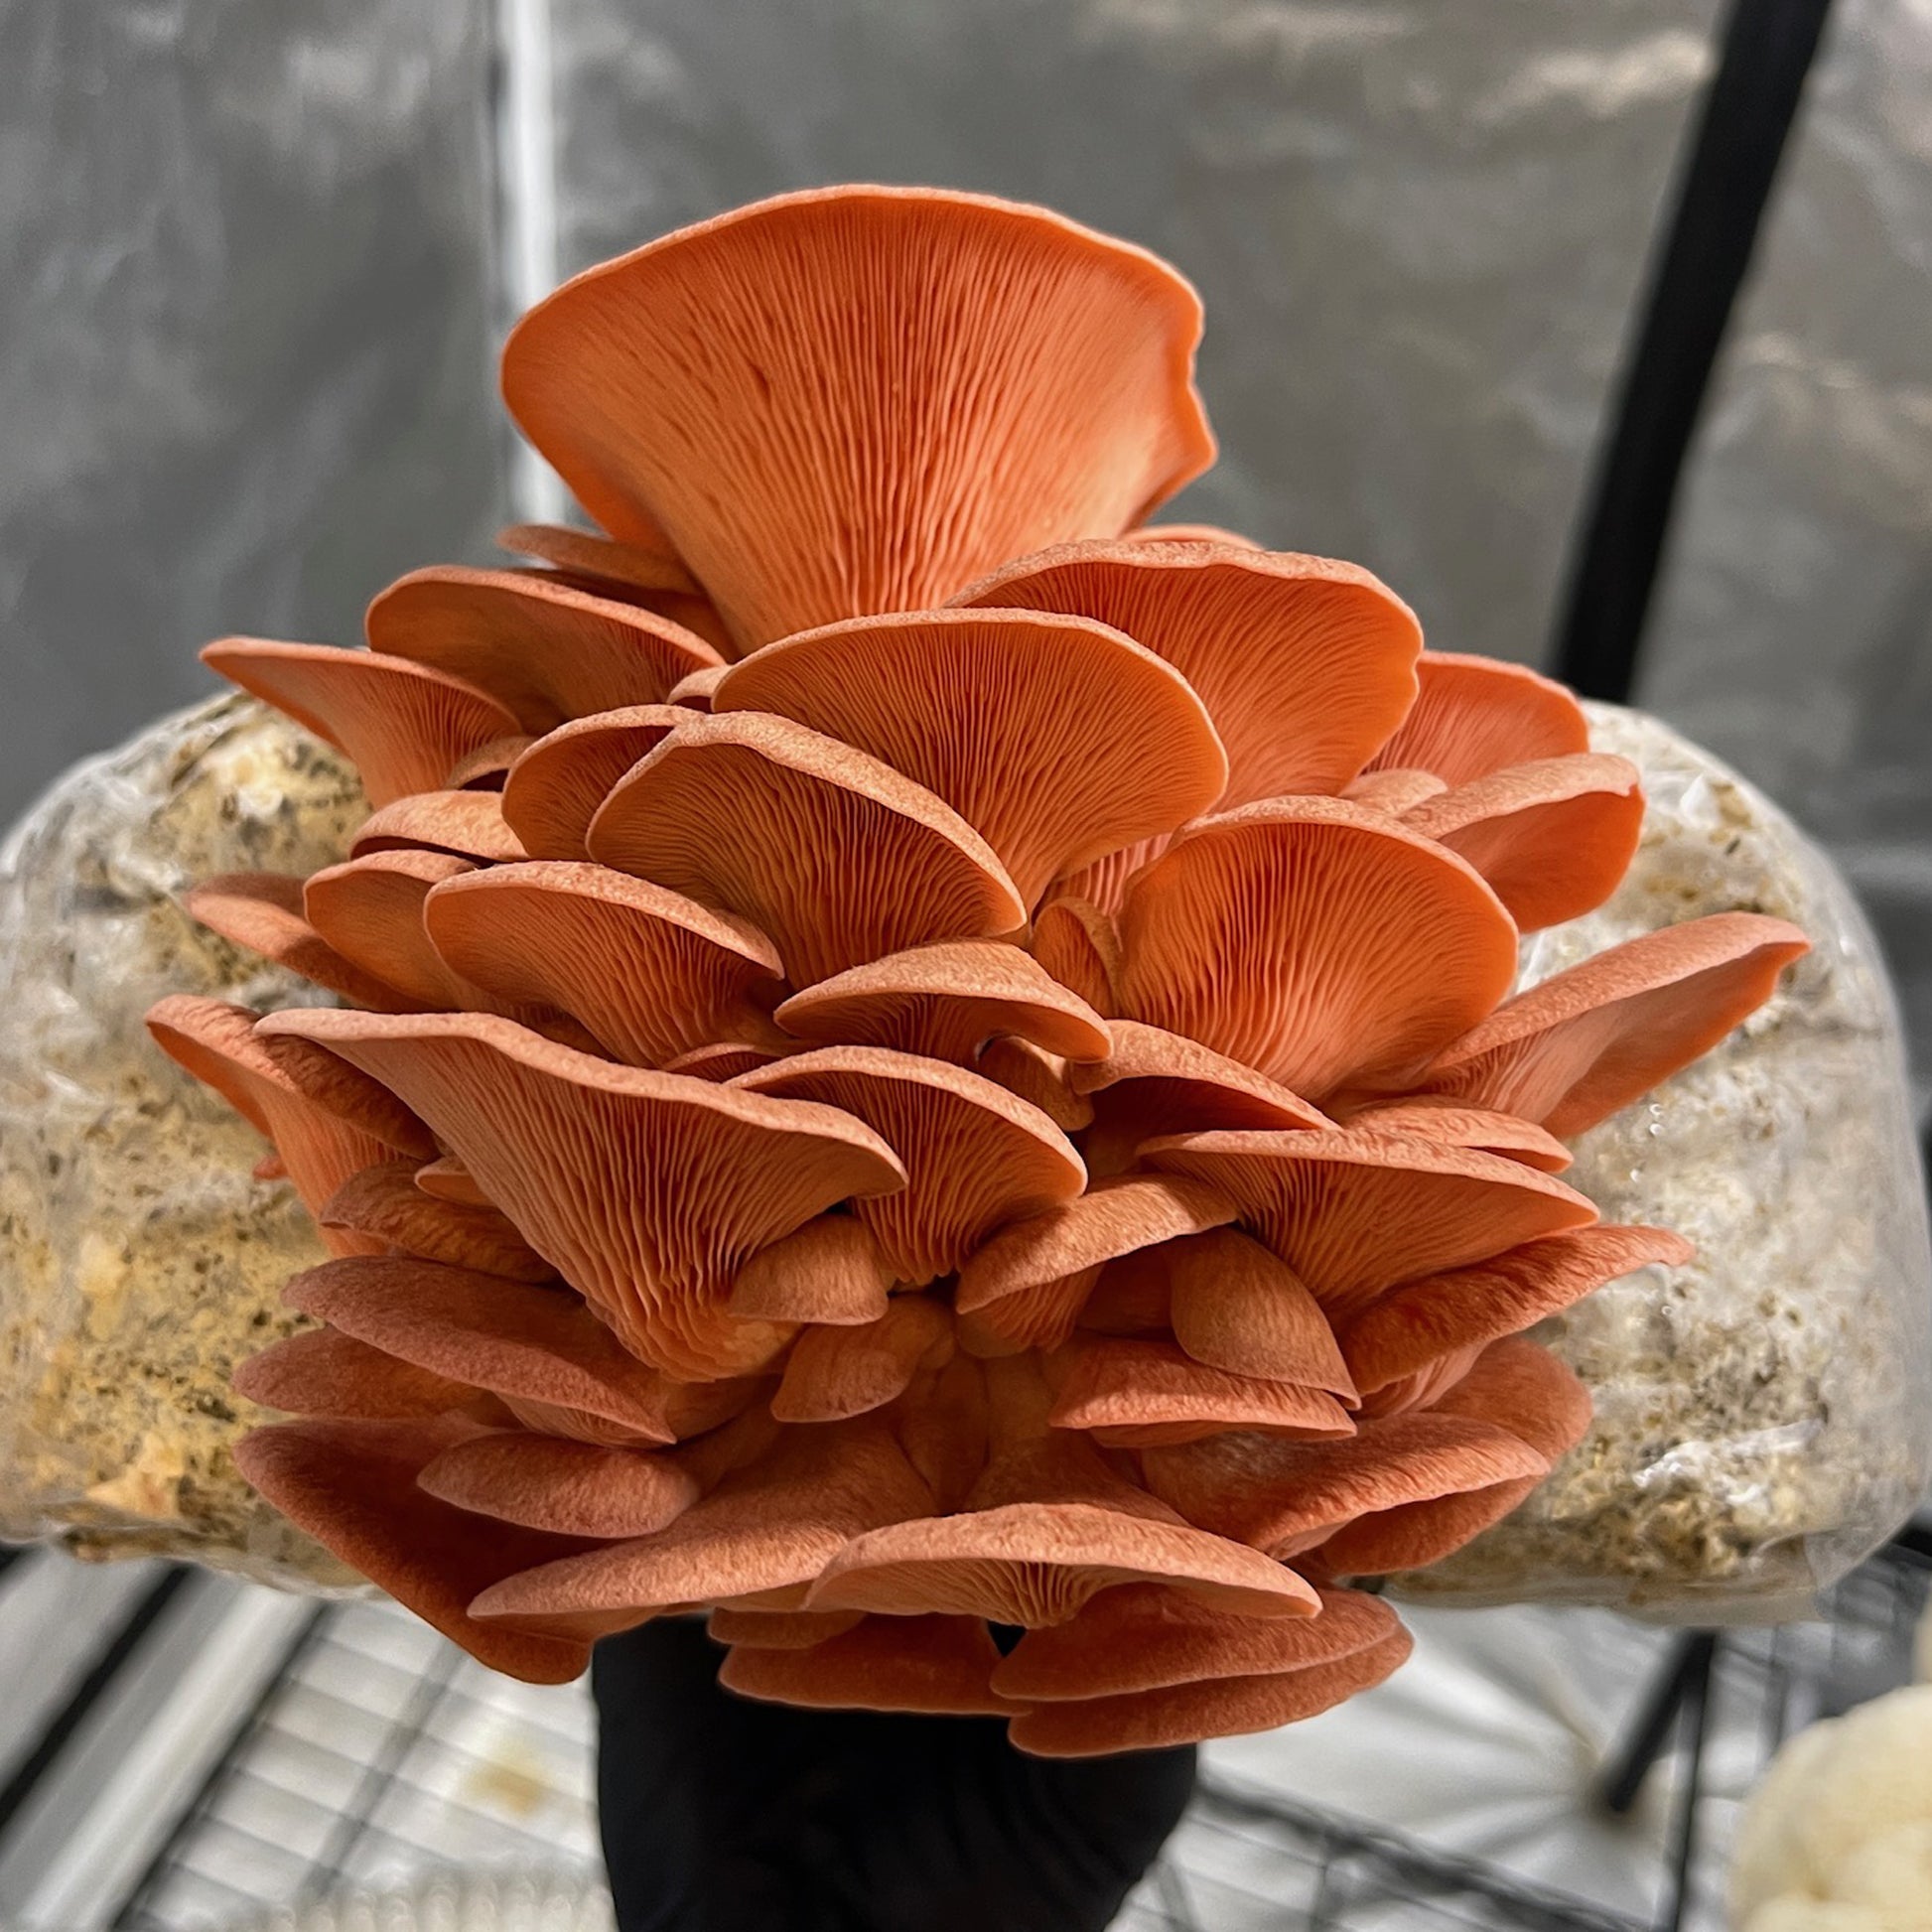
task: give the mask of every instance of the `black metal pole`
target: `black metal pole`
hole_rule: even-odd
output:
[[[1680,182],[1675,207],[1657,254],[1639,328],[1628,355],[1579,537],[1573,549],[1554,655],[1556,674],[1585,695],[1622,702],[1632,689],[1644,625],[1663,554],[1680,477],[1719,351],[1827,16],[1830,0],[1734,0],[1725,28],[1720,61]]]

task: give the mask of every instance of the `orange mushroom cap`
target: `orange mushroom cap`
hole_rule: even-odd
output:
[[[700,1498],[701,1486],[675,1452],[615,1447],[517,1430],[473,1437],[440,1452],[418,1475],[419,1488],[456,1507],[499,1521],[575,1537],[614,1541],[647,1535],[667,1526]]]
[[[842,1325],[873,1323],[887,1312],[889,1294],[897,1279],[868,1224],[853,1214],[834,1213],[819,1216],[750,1257],[737,1274],[729,1304],[732,1312],[744,1318]]]
[[[1044,1114],[977,1073],[937,1060],[871,1046],[838,1046],[801,1053],[733,1078],[733,1090],[821,1103],[865,1122],[898,1157],[907,1177],[903,1190],[854,1202],[854,1212],[870,1227],[897,1280],[916,1287],[956,1270],[995,1227],[1080,1195],[1087,1173],[1075,1149]]]
[[[1129,1016],[1188,1036],[1317,1100],[1348,1078],[1413,1068],[1478,1022],[1504,996],[1516,972],[1517,930],[1489,888],[1466,862],[1372,811],[1332,799],[1308,798],[1253,805],[1197,826],[1137,878],[1123,912],[1122,1008]]]
[[[1585,1196],[1539,1171],[1501,1158],[1414,1139],[1337,1130],[1324,1133],[1210,1132],[1153,1142],[1142,1153],[1155,1168],[1205,1183],[1236,1204],[1241,1221],[1294,1269],[1335,1320],[1345,1319],[1391,1286],[1490,1258],[1534,1237],[1594,1222],[1596,1210]]]
[[[423,849],[481,862],[496,863],[521,860],[529,856],[503,816],[503,794],[487,791],[447,789],[426,791],[396,800],[372,813],[352,837],[349,850],[351,860],[398,850]]]
[[[1356,1131],[1407,1136],[1503,1156],[1549,1173],[1561,1173],[1573,1164],[1571,1151],[1545,1129],[1514,1115],[1463,1105],[1443,1095],[1416,1095],[1397,1100],[1372,1100],[1367,1104],[1339,1112],[1343,1123]]]
[[[1170,832],[1216,802],[1227,781],[1227,759],[1199,697],[1169,663],[1118,631],[1086,619],[1023,611],[944,610],[868,618],[830,624],[767,645],[728,671],[713,691],[713,712],[754,711],[783,716],[880,759],[945,801],[992,846],[1029,907],[1056,876],[1152,834]]]
[[[329,646],[235,637],[208,644],[200,655],[208,666],[345,753],[356,766],[372,805],[379,808],[409,794],[434,790],[467,753],[518,730],[518,720],[485,690],[453,674],[391,655]]]
[[[581,1022],[617,1058],[638,1066],[659,1066],[736,1029],[756,1028],[764,1020],[754,999],[756,989],[775,987],[782,972],[775,948],[750,925],[657,886],[591,864],[539,860],[456,876],[430,894],[421,909],[428,940],[448,966],[506,1003],[559,1008]]]
[[[1415,696],[1421,630],[1408,607],[1366,570],[1333,560],[1221,545],[1173,541],[1070,544],[1005,565],[960,593],[957,603],[1080,614],[1119,629],[1173,665],[1199,695],[1227,750],[1229,775],[1223,810],[1290,793],[1339,791],[1401,723]]]
[[[1194,1361],[1238,1375],[1299,1384],[1353,1402],[1358,1392],[1323,1310],[1293,1270],[1267,1249],[1235,1228],[1221,1227],[1173,1242],[1159,1251],[1168,1275],[1170,1316],[1175,1341]]]
[[[1118,985],[1121,963],[1119,934],[1110,914],[1092,901],[1060,895],[1039,908],[1035,915],[1032,940],[1032,953],[1048,975],[1078,995],[1104,1020],[1118,1016]],[[1090,1054],[1075,1054],[1071,1057],[1097,1057]]]
[[[881,1317],[867,1324],[807,1327],[793,1344],[778,1388],[771,1401],[771,1415],[781,1423],[834,1423],[884,1407],[908,1389],[921,1366],[938,1366],[952,1351],[951,1315],[943,1304],[925,1295],[895,1296]]]
[[[1421,1077],[1421,1086],[1537,1121],[1558,1136],[1574,1137],[1633,1101],[1706,1051],[1769,997],[1784,966],[1810,948],[1799,928],[1763,914],[1717,913],[1638,936],[1593,956],[1517,996],[1439,1053]]]
[[[461,677],[490,694],[513,715],[505,729],[545,732],[568,720],[623,707],[661,702],[682,676],[722,660],[709,643],[671,621],[534,573],[442,566],[410,573],[380,594],[368,609],[366,626],[371,648]]]
[[[302,1421],[255,1430],[236,1446],[235,1460],[242,1473],[275,1507],[348,1564],[492,1669],[535,1683],[562,1683],[582,1673],[590,1653],[584,1641],[492,1627],[470,1617],[466,1605],[480,1591],[503,1578],[580,1549],[581,1542],[499,1523],[448,1505],[418,1487],[417,1476],[437,1455],[480,1433],[477,1425],[448,1417],[410,1422]]]
[[[877,1045],[970,1066],[983,1042],[995,1035],[1015,1035],[1052,1053],[1075,1058],[1103,1058],[1112,1048],[1105,1025],[1088,1004],[1017,946],[996,941],[962,940],[922,946],[860,965],[790,996],[771,1016],[787,1032],[813,1041]]]
[[[935,190],[853,187],[782,196],[679,231],[577,277],[523,318],[505,345],[502,388],[512,414],[598,521],[621,541],[650,543],[661,528],[748,645],[854,615],[934,607],[1001,559],[1072,537],[1118,533],[1207,466],[1213,446],[1189,377],[1201,311],[1191,288],[1158,259],[1036,208]]]
[[[1387,1679],[1407,1658],[1414,1644],[1408,1632],[1399,1626],[1379,1641],[1336,1660],[1289,1672],[1186,1683],[1125,1696],[1038,1705],[1011,1721],[1008,1736],[1018,1749],[1041,1756],[1088,1756],[1164,1747],[1205,1738],[1268,1729],[1313,1716]]]
[[[568,723],[535,742],[512,766],[502,794],[502,815],[531,857],[580,861],[589,858],[587,840],[591,822],[618,781],[689,715],[681,708],[666,704],[619,708]]]
[[[739,1695],[810,1707],[953,1715],[1010,1715],[1016,1707],[990,1690],[989,1681],[1001,1657],[983,1618],[971,1616],[867,1616],[807,1649],[736,1644],[720,1668],[718,1683]]]
[[[1427,650],[1416,663],[1418,686],[1414,706],[1370,762],[1370,770],[1419,769],[1433,773],[1455,787],[1510,765],[1585,753],[1589,749],[1587,721],[1574,694],[1563,685],[1520,665],[1480,655]]]
[[[343,1012],[286,1012],[263,1022],[263,1032],[324,1044],[412,1103],[537,1252],[549,1259],[641,1358],[683,1379],[702,1379],[755,1367],[782,1345],[784,1330],[730,1317],[724,1306],[735,1273],[751,1255],[844,1197],[889,1191],[903,1184],[903,1169],[883,1141],[852,1117],[806,1102],[773,1099],[676,1075],[617,1066],[547,1040],[507,1021],[472,1014],[393,1019]]]
[[[147,1015],[146,1025],[157,1044],[188,1072],[217,1093],[274,1146],[298,1194],[312,1213],[319,1211],[345,1178],[395,1152],[394,1139],[407,1136],[407,1112],[378,1087],[344,1067],[331,1087],[305,1090],[288,1055],[279,1056],[254,1035],[257,1016],[245,1008],[199,996],[175,995],[160,1001]],[[378,1252],[383,1244],[365,1236],[325,1228],[324,1243],[339,1255]]]
[[[383,1012],[417,1011],[422,1004],[346,957],[321,936],[304,913],[304,881],[280,874],[225,874],[205,881],[185,894],[184,902],[191,915],[211,931],[359,1006]]]
[[[754,1609],[733,1605],[715,1606],[707,1620],[707,1632],[716,1642],[756,1649],[806,1650],[861,1623],[864,1612]]]
[[[882,955],[935,940],[996,936],[1022,927],[1027,909],[991,847],[941,799],[879,760],[789,721],[760,714],[691,715],[618,784],[590,827],[591,857],[749,919],[776,943],[793,983],[811,983]]]
[[[238,1363],[231,1379],[233,1389],[249,1401],[292,1415],[355,1420],[404,1420],[468,1410],[478,1401],[472,1385],[436,1373],[335,1329],[321,1328],[287,1336]]]
[[[992,1685],[1001,1696],[1023,1703],[1080,1701],[1220,1678],[1281,1673],[1335,1661],[1378,1644],[1400,1628],[1394,1610],[1377,1597],[1355,1590],[1321,1589],[1319,1613],[1306,1617],[1253,1617],[1232,1613],[1184,1590],[1163,1584],[1129,1584],[1097,1593],[1067,1622],[1028,1631],[992,1671]]]
[[[418,1163],[407,1159],[380,1162],[348,1177],[322,1207],[317,1217],[322,1227],[352,1230],[373,1237],[399,1253],[533,1284],[556,1280],[556,1271],[526,1244],[508,1220],[491,1206],[439,1199],[417,1187]]]
[[[308,921],[325,940],[360,970],[379,977],[404,995],[403,1011],[508,1010],[485,990],[454,971],[432,944],[424,922],[424,903],[433,887],[477,870],[470,861],[448,853],[406,848],[377,851],[311,874],[303,893]]]
[[[621,543],[596,533],[561,525],[522,522],[507,526],[496,534],[497,547],[514,555],[533,558],[578,577],[598,579],[635,591],[697,594],[700,588],[675,553],[663,531],[646,528],[641,522],[630,543]]]
[[[1406,811],[1401,822],[1466,859],[1486,879],[1522,932],[1581,916],[1605,901],[1621,881],[1636,850],[1645,810],[1637,767],[1620,758],[1576,755],[1511,766],[1435,795]]]
[[[1091,1104],[1070,1087],[1068,1061],[1018,1035],[999,1035],[986,1042],[977,1056],[976,1070],[1020,1099],[1038,1109],[1063,1131],[1070,1133],[1088,1127],[1095,1116]]]

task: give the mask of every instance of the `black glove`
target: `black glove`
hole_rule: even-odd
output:
[[[1072,1761],[1032,1758],[1009,1746],[1002,1720],[814,1711],[737,1698],[715,1682],[723,1652],[694,1619],[662,1619],[598,1644],[591,1679],[600,1715],[599,1792],[603,1839],[621,1932],[1102,1932],[1159,1851],[1189,1799],[1194,1775],[1193,1747]]]

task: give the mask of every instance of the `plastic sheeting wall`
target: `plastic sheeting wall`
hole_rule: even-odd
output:
[[[8,663],[0,809],[15,806],[62,762],[198,687],[191,646],[221,628],[346,638],[362,598],[409,562],[480,553],[510,489],[487,361],[499,277],[536,283],[737,201],[837,178],[947,182],[1039,200],[1161,249],[1200,282],[1211,318],[1201,376],[1225,455],[1183,511],[1374,566],[1418,606],[1437,644],[1540,658],[1587,465],[1690,111],[1713,63],[1711,0],[0,0],[0,634]],[[1848,858],[1907,974],[1932,1061],[1932,7],[1924,0],[1842,0],[1693,469],[1651,643],[1646,697],[1785,797]]]

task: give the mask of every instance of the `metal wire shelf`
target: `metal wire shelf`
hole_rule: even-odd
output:
[[[299,1929],[302,1911],[348,1887],[380,1892],[449,1868],[596,1870],[591,1709],[581,1686],[539,1690],[494,1677],[391,1604],[322,1605],[307,1619],[282,1666],[114,1922],[117,1932],[210,1932],[277,1922]],[[1673,1826],[1658,1856],[1652,1906],[1614,1909],[1373,1822],[1323,1810],[1297,1794],[1238,1783],[1210,1769],[1166,1858],[1119,1920],[1119,1932],[1636,1932],[1718,1922],[1694,1880],[1712,1840],[1700,1757],[1712,1719],[1762,1761],[1788,1729],[1901,1682],[1932,1580],[1932,1550],[1902,1540],[1832,1591],[1825,1621],[1704,1639],[1700,1695],[1687,1698],[1686,1638],[1662,1640],[1650,1707],[1627,1716],[1633,1753],[1604,1770],[1598,1791],[1651,1774],[1671,1779]]]

